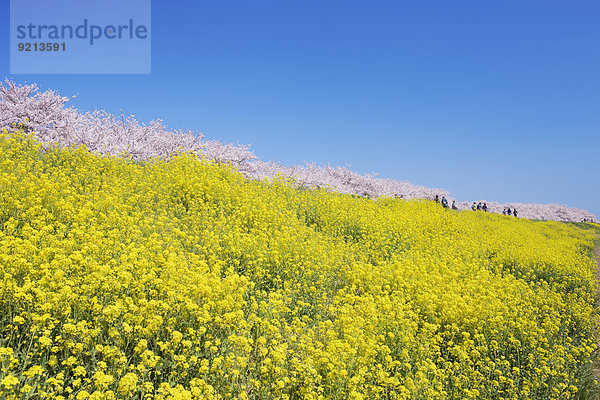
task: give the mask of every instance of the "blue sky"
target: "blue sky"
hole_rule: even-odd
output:
[[[515,1],[493,2],[471,1],[245,1],[211,2],[152,1],[152,74],[144,75],[9,75],[8,0],[0,0],[4,41],[0,41],[0,77],[11,77],[20,82],[33,82],[66,95],[78,95],[71,103],[82,109],[103,108],[117,114],[121,108],[145,121],[161,117],[169,127],[202,131],[207,137],[230,142],[250,143],[261,158],[290,164],[308,161],[351,166],[354,170],[450,190],[457,199],[557,203],[588,209],[600,217],[600,29],[600,3],[596,1]]]

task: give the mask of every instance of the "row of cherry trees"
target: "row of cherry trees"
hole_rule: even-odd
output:
[[[113,115],[101,110],[83,112],[66,105],[70,99],[50,90],[41,92],[36,84],[23,85],[7,80],[0,84],[0,128],[12,130],[20,124],[21,128],[34,134],[45,145],[56,144],[62,147],[85,145],[90,151],[103,155],[124,155],[136,160],[146,160],[156,157],[166,157],[178,151],[192,152],[213,162],[230,163],[249,178],[263,180],[278,176],[286,177],[305,187],[330,189],[338,192],[370,197],[389,196],[403,198],[432,198],[436,195],[449,197],[449,192],[442,189],[434,189],[395,180],[378,178],[371,175],[361,175],[345,167],[320,166],[313,164],[290,166],[260,160],[253,154],[248,145],[228,144],[206,138],[197,132],[168,130],[161,120],[154,120],[146,124],[139,122],[134,115]],[[539,219],[567,221],[596,220],[595,216],[587,211],[554,204],[525,204],[517,203],[503,204],[487,201],[489,212],[501,212],[505,207],[517,208],[521,217]],[[470,209],[470,203],[457,203],[459,209]]]

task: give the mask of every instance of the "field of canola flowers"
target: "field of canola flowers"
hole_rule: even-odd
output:
[[[182,154],[167,161],[135,162],[123,158],[94,156],[84,149],[45,149],[29,136],[3,134],[0,143],[0,399],[566,399],[584,396],[589,360],[598,345],[595,330],[598,319],[593,242],[599,233],[592,226],[532,221],[474,212],[453,212],[428,201],[371,200],[316,190],[302,190],[277,179],[270,184],[247,180],[230,168]]]

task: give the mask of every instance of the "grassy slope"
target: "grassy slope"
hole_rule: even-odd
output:
[[[158,398],[171,396],[275,398],[529,398],[574,397],[596,343],[592,321],[597,319],[595,265],[590,253],[596,233],[590,226],[524,220],[473,212],[456,213],[426,201],[370,200],[320,191],[298,190],[278,180],[270,184],[248,181],[231,169],[180,156],[168,162],[132,163],[122,159],[97,158],[83,150],[45,152],[33,141],[1,138],[0,232],[0,346],[2,395],[20,397],[94,395],[103,398],[151,395]]]

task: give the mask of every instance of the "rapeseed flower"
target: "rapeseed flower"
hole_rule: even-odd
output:
[[[576,398],[591,355],[598,349],[595,266],[591,250],[599,232],[590,226],[508,219],[498,215],[450,212],[425,201],[389,199],[368,200],[324,191],[299,190],[282,179],[268,183],[248,181],[230,166],[201,161],[187,153],[141,163],[124,158],[95,156],[83,148],[45,148],[30,137],[20,133],[0,135],[0,398],[93,399],[139,398],[152,399],[300,398],[305,399],[444,399],[453,398],[498,399]]]

